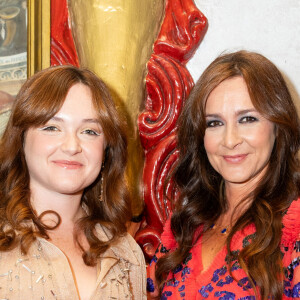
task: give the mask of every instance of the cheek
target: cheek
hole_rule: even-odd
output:
[[[275,137],[274,126],[263,126],[259,128],[258,129],[247,136],[248,143],[261,152],[270,154],[272,151],[274,145],[275,139]]]
[[[27,164],[35,155],[36,157],[36,148],[38,149],[35,145],[35,140],[33,136],[28,133],[25,137],[24,146],[25,160],[26,158]]]
[[[212,154],[217,150],[217,137],[213,135],[210,133],[206,133],[204,137],[204,145],[207,155]]]
[[[97,165],[99,164],[101,167],[102,162],[104,158],[104,141],[98,141],[100,142],[93,143],[86,145],[85,150],[85,151],[88,156],[90,162]]]
[[[26,139],[24,147],[25,157],[29,157],[33,156],[37,158],[41,156],[48,155],[52,153],[57,147],[57,142],[54,141],[50,138],[42,138],[38,137],[40,138],[32,138]]]
[[[86,158],[88,161],[89,168],[88,169],[89,177],[88,175],[89,184],[90,184],[95,181],[95,180],[98,176],[100,174],[104,157],[104,143],[96,143],[86,148],[85,154]]]
[[[204,141],[204,145],[206,152],[208,160],[213,168],[218,172],[220,163],[219,158],[217,155],[218,148],[218,144],[217,137],[209,133],[210,134],[205,134]]]

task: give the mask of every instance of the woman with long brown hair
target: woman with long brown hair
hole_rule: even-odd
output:
[[[130,204],[124,176],[127,154],[127,145],[122,123],[119,117],[107,88],[103,82],[90,71],[69,66],[58,66],[41,71],[30,78],[22,87],[14,102],[11,115],[0,145],[0,299],[7,299],[138,299],[145,299],[145,265],[143,255],[139,247],[130,235],[126,233],[126,222],[130,220]]]
[[[299,197],[300,189],[299,162],[297,156],[300,145],[300,122],[290,94],[282,76],[273,63],[260,54],[244,51],[224,54],[211,63],[197,82],[184,108],[178,124],[178,146],[180,153],[178,164],[172,177],[181,194],[170,220],[166,223],[159,247],[149,268],[148,291],[162,299],[265,299],[300,298],[300,202]]]

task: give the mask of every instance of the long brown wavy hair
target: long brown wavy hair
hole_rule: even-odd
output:
[[[103,131],[107,146],[105,150],[105,166],[93,184],[85,189],[82,198],[82,203],[87,208],[88,216],[81,219],[77,224],[77,228],[85,233],[90,246],[89,251],[83,251],[83,259],[87,265],[94,265],[97,257],[107,249],[113,241],[126,232],[126,223],[131,217],[130,199],[124,177],[124,173],[127,157],[127,143],[124,131],[124,126],[119,117],[109,92],[105,84],[91,71],[70,66],[58,66],[49,68],[37,73],[25,82],[15,99],[8,124],[0,143],[0,251],[8,251],[19,245],[25,254],[37,236],[48,238],[47,231],[58,227],[48,228],[41,220],[44,214],[37,216],[30,203],[30,179],[25,159],[23,146],[25,133],[30,128],[43,125],[59,111],[63,104],[69,89],[74,85],[80,83],[86,85],[91,90],[94,107],[98,115],[98,119]],[[99,240],[95,234],[95,226],[98,222],[102,225],[111,233],[112,238],[107,242]],[[101,176],[103,176],[103,196],[101,192]],[[36,226],[27,226],[31,221]],[[99,200],[100,194],[103,200]]]
[[[211,92],[224,80],[238,76],[242,77],[247,85],[249,94],[255,109],[276,126],[276,138],[270,159],[267,172],[256,187],[243,201],[252,200],[250,205],[237,220],[226,240],[228,253],[230,253],[230,243],[234,234],[239,230],[251,223],[255,224],[257,232],[253,242],[243,249],[238,256],[238,261],[249,277],[259,288],[261,298],[266,299],[270,296],[276,299],[281,299],[283,294],[283,273],[281,259],[280,244],[282,228],[282,217],[292,201],[299,196],[300,179],[299,172],[299,162],[297,156],[300,145],[300,124],[296,109],[282,75],[272,62],[260,54],[244,51],[224,54],[212,62],[204,72],[193,89],[180,117],[178,125],[178,146],[180,155],[178,163],[172,177],[181,194],[171,219],[171,228],[178,245],[177,249],[157,261],[156,278],[161,293],[167,274],[178,266],[187,256],[192,247],[195,230],[202,224],[210,227],[227,209],[226,199],[221,195],[220,187],[222,178],[209,163],[204,146],[204,137],[206,128],[205,109],[206,102]]]

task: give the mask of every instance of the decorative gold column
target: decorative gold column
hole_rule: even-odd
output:
[[[142,151],[137,132],[136,120],[145,96],[145,86],[144,81],[146,73],[146,64],[152,52],[152,46],[158,34],[164,14],[165,0],[160,0],[69,0],[68,4],[72,23],[72,31],[81,66],[87,67],[95,71],[106,83],[109,87],[120,112],[128,121],[128,130],[129,146],[128,150],[129,156],[128,178],[133,194],[133,214],[139,214],[142,208],[140,189],[141,175],[143,164]]]
[[[28,10],[28,38],[27,73],[28,77],[32,76],[34,73],[50,66],[50,0],[27,0]]]

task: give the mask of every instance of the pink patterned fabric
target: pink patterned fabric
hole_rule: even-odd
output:
[[[203,271],[201,255],[202,248],[201,237],[191,250],[187,259],[172,272],[169,273],[163,292],[161,299],[165,300],[174,299],[184,299],[188,300],[192,299],[249,300],[255,300],[255,294],[253,289],[245,272],[240,266],[237,260],[233,260],[231,264],[232,276],[229,273],[228,258],[226,246],[219,252],[210,266],[207,270]],[[283,226],[281,248],[283,254],[284,278],[284,299],[300,298],[300,269],[299,265],[300,257],[300,200],[292,201],[292,203],[283,219]],[[161,243],[148,269],[149,277],[147,281],[147,289],[150,294],[155,294],[155,288],[154,275],[157,259],[166,253],[175,249],[177,245],[170,227],[170,220],[167,220],[164,231],[161,237]],[[235,256],[246,246],[251,242],[255,235],[255,226],[251,224],[235,234],[232,240],[231,248]]]

